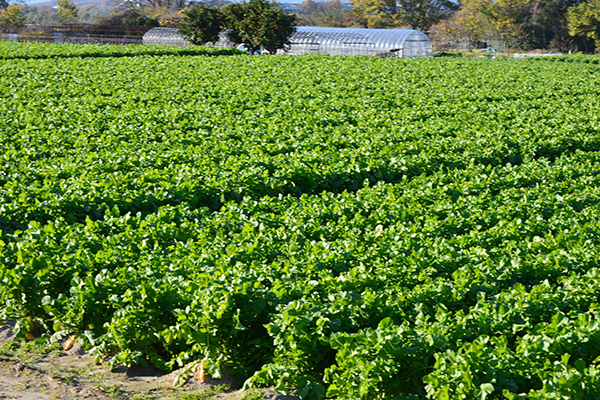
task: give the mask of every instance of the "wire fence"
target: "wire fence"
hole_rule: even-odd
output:
[[[45,26],[31,25],[12,30],[12,32],[0,33],[0,41],[29,42],[72,43],[81,44],[111,44],[116,45],[143,44],[143,35],[152,27],[145,27],[118,25],[72,24],[74,25],[49,25]]]
[[[478,54],[491,57],[507,56],[514,51],[509,40],[503,37],[489,37],[476,39],[444,40],[433,36],[432,41],[433,47],[436,54],[450,53],[459,54]]]

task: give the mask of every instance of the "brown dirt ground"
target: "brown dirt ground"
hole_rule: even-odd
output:
[[[193,377],[183,386],[175,388],[173,382],[178,371],[165,375],[138,368],[125,368],[112,372],[102,365],[94,365],[92,356],[84,352],[80,345],[76,343],[67,351],[60,350],[42,354],[33,350],[9,352],[0,351],[0,400],[106,400],[110,399],[153,400],[242,400],[246,398],[256,399],[261,397],[256,394],[250,397],[251,391],[234,390],[230,388],[224,391],[218,389],[219,385],[235,386],[231,379],[214,380],[207,377],[203,384]],[[0,320],[0,346],[15,339],[13,332],[14,323],[4,323]],[[263,398],[269,400],[300,400],[295,396],[283,396],[270,389],[255,389],[254,392],[260,392]]]

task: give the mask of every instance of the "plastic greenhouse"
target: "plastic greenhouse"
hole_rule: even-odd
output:
[[[304,54],[309,53],[316,54],[323,53],[335,55],[359,55],[403,57],[421,57],[433,55],[432,46],[429,37],[420,31],[404,29],[372,29],[348,28],[302,27],[298,27],[296,32],[291,39],[291,45],[288,54]]]
[[[420,31],[404,29],[373,29],[349,28],[301,27],[297,27],[297,30],[290,39],[291,45],[286,54],[317,54],[321,53],[335,55],[363,55],[387,57],[424,57],[433,55],[432,46],[429,37]],[[143,37],[143,44],[158,44],[178,46],[190,45],[179,34],[176,28],[157,27],[150,30]],[[234,45],[228,42],[226,35],[222,34],[217,46],[222,47],[229,47]]]
[[[143,45],[156,45],[179,46],[189,46],[192,44],[185,40],[178,32],[178,28],[160,27],[154,27],[146,32],[143,36],[142,41]]]

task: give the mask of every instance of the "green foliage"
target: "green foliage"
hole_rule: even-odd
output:
[[[40,361],[42,359],[42,355],[51,353],[55,356],[62,354],[63,350],[62,346],[58,343],[50,343],[47,336],[25,342],[17,341],[7,341],[0,346],[0,359],[6,361],[17,362],[23,364],[30,365]]]
[[[131,397],[131,400],[159,400],[158,396],[156,395],[137,394],[136,394]]]
[[[185,39],[194,44],[201,45],[211,42],[217,42],[219,39],[219,33],[223,30],[225,23],[225,16],[221,9],[207,7],[201,3],[185,11],[185,16],[179,24],[179,31]]]
[[[448,43],[454,41],[462,42],[469,41],[471,45],[476,46],[478,41],[497,41],[506,42],[509,47],[526,50],[537,49],[551,49],[555,52],[566,52],[576,48],[587,52],[589,39],[584,36],[573,36],[569,34],[568,23],[568,11],[583,2],[578,0],[463,0],[459,10],[449,18],[437,24],[432,28],[430,38],[439,43]]]
[[[239,400],[264,400],[265,398],[263,394],[259,391],[249,391],[244,394],[244,396]]]
[[[178,397],[182,400],[208,400],[212,399],[216,395],[227,392],[232,390],[231,386],[225,385],[218,385],[211,388],[199,392],[189,393],[183,393]]]
[[[20,347],[18,342],[12,341],[7,341],[0,345],[0,354],[12,353],[12,352]]]
[[[224,29],[228,29],[228,37],[234,43],[243,45],[247,51],[253,53],[263,50],[273,54],[279,49],[283,49],[289,44],[289,40],[295,29],[295,15],[287,14],[275,3],[269,0],[251,0],[248,2],[232,3],[222,8],[208,7],[204,5],[197,5],[186,12],[186,16],[179,25],[180,31],[187,40],[194,44],[200,45],[218,41],[220,32]]]
[[[305,0],[302,5],[298,13],[298,24],[305,26],[341,27],[354,25],[356,23],[353,12],[345,7],[340,0],[333,0],[316,2],[312,0]]]
[[[140,10],[134,9],[128,9],[124,11],[117,13],[112,12],[109,16],[102,19],[101,21],[101,25],[133,26],[145,26],[152,27],[160,25],[159,21],[155,18],[151,18],[144,14]]]
[[[34,42],[19,43],[7,42],[3,42],[0,48],[0,59],[30,59],[69,58],[101,58],[124,57],[155,56],[169,55],[176,56],[221,55],[238,55],[244,53],[238,50],[227,48],[220,49],[205,47],[201,48],[191,47],[153,46],[125,45],[79,45],[66,43],[64,44],[50,44]]]
[[[411,391],[406,389],[415,387],[420,377],[424,375],[428,366],[427,361],[430,351],[425,350],[440,340],[430,334],[422,337],[413,329],[394,325],[389,317],[383,319],[375,329],[367,328],[353,334],[341,333],[332,336],[331,347],[337,351],[335,364],[328,368],[325,373],[325,381],[330,384],[327,390],[327,396],[343,399],[366,399],[385,398],[386,394],[409,395]],[[401,367],[411,365],[410,372],[400,373]],[[436,343],[439,348],[443,348],[443,343]]]
[[[547,57],[542,56],[538,57],[532,57],[531,60],[543,61],[546,62],[575,63],[596,64],[600,64],[600,58],[592,55],[580,55],[576,56],[567,55],[563,56],[559,56]]]
[[[97,386],[97,389],[101,391],[104,395],[110,398],[120,399],[123,398],[125,394],[122,390],[120,386],[116,385],[109,385],[101,384]]]
[[[77,22],[78,9],[74,2],[70,0],[57,0],[57,6],[58,22],[62,24],[72,24]]]
[[[599,219],[600,189],[600,127],[598,67],[589,57],[526,60],[438,59],[386,59],[359,57],[205,57],[164,49],[151,54],[132,48],[0,43],[0,94],[0,140],[0,319],[17,319],[20,338],[45,333],[61,338],[74,334],[89,352],[116,365],[152,364],[166,371],[202,363],[205,373],[216,378],[225,367],[248,387],[273,386],[282,392],[289,388],[310,399],[390,399],[594,398],[598,396],[600,257]]]
[[[567,15],[569,34],[573,36],[581,36],[586,37],[595,41],[596,53],[600,52],[600,1],[596,0],[591,0],[582,3],[574,7],[569,8]]]
[[[407,26],[411,28],[427,32],[431,26],[449,16],[458,9],[458,4],[449,0],[350,0],[353,6],[353,10],[365,23],[367,28],[386,28],[402,26]]]
[[[271,0],[250,0],[239,3],[231,3],[224,7],[224,11],[227,18],[227,26],[230,30],[228,34],[231,41],[238,44],[243,44],[246,49],[250,52],[256,52],[263,49],[273,54],[279,49],[283,49],[289,45],[289,39],[295,31],[295,26],[296,16],[292,14],[286,14],[276,3]]]
[[[0,32],[9,32],[22,27],[25,25],[26,16],[23,12],[23,7],[19,5],[7,5],[7,7],[5,8],[0,7]]]
[[[135,26],[152,27],[156,27],[160,26],[160,24],[158,20],[144,15],[141,15],[136,18],[126,21],[125,20],[125,25],[128,26]]]

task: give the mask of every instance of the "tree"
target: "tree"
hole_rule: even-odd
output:
[[[577,36],[592,39],[595,41],[596,52],[600,52],[600,0],[590,0],[576,6],[569,8],[567,14],[567,23],[570,36]]]
[[[389,28],[399,26],[401,25],[398,14],[395,0],[351,0],[351,4],[353,7],[353,11],[362,22],[363,25],[368,28]]]
[[[460,6],[451,0],[398,0],[400,15],[400,21],[414,29],[421,30],[427,32],[432,25],[452,15]]]
[[[57,4],[58,22],[62,24],[73,24],[77,22],[78,12],[77,6],[70,0],[57,0]]]
[[[132,9],[128,9],[124,11],[119,13],[112,13],[107,17],[101,20],[100,23],[104,25],[129,26],[139,26],[154,27],[161,26],[159,22],[156,18],[152,18],[148,16],[141,13],[141,10]]]
[[[296,16],[292,14],[287,14],[278,6],[274,2],[267,0],[249,0],[248,2],[236,3],[231,3],[224,7],[225,16],[226,15],[229,40],[237,44],[243,44],[246,49],[251,52],[255,52],[263,49],[273,54],[279,49],[283,49],[290,43],[289,40],[291,36],[295,31]]]
[[[600,52],[600,0],[589,0],[588,2],[582,3],[575,7],[569,8],[567,15],[569,34],[573,36],[580,36],[595,40],[595,48],[596,52]]]
[[[308,26],[342,27],[354,25],[353,14],[349,9],[345,8],[340,0],[333,0],[316,2],[312,0],[305,0],[300,9],[298,15],[299,22],[303,25]]]
[[[500,37],[511,45],[523,49],[545,49],[550,48],[561,51],[567,51],[574,43],[585,44],[581,39],[574,39],[570,37],[567,27],[567,10],[582,0],[464,0],[460,10],[448,19],[436,25],[431,29],[435,40],[442,41],[454,41],[496,40]]]
[[[113,6],[113,13],[117,15],[131,11],[133,11],[150,19],[158,21],[161,26],[176,26],[183,18],[181,11],[188,8],[192,4],[192,0],[108,0]],[[151,22],[145,21],[149,24]]]
[[[17,5],[9,5],[0,11],[0,32],[6,32],[22,27],[25,23],[26,17],[21,6]]]
[[[417,29],[427,32],[432,25],[448,17],[459,8],[459,4],[451,0],[350,0],[353,7],[353,11],[365,21],[365,25],[370,28],[381,28],[403,26],[408,26],[413,29]]]
[[[193,7],[185,12],[185,16],[179,24],[179,32],[183,35],[185,39],[194,44],[201,45],[211,42],[218,42],[220,32],[224,29],[226,17],[224,13],[218,8],[210,8],[201,4]]]
[[[482,11],[496,27],[499,32],[512,39],[515,44],[522,48],[546,48],[550,46],[559,49],[567,49],[570,45],[571,40],[568,36],[567,21],[567,9],[578,4],[582,0],[497,0],[488,2],[488,6]]]
[[[492,24],[487,16],[482,12],[482,8],[488,4],[486,0],[464,0],[461,9],[448,18],[431,27],[430,36],[434,41],[439,43],[460,42],[466,41],[470,43],[485,39],[493,36],[498,33],[496,27]]]
[[[567,50],[575,43],[583,44],[581,40],[574,40],[569,34],[567,18],[568,9],[581,3],[582,0],[545,0],[544,6],[538,26],[542,26],[546,29],[541,32],[543,36],[542,39],[546,42],[549,47],[560,50]]]

